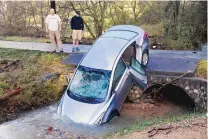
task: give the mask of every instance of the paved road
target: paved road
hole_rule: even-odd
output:
[[[50,48],[52,48],[50,43],[41,43],[25,42],[19,42],[5,41],[1,41],[0,39],[0,47],[3,48],[11,48],[20,49],[37,50],[49,52],[53,50]],[[63,44],[63,49],[65,53],[71,53],[72,51],[72,46],[74,45],[68,44]],[[88,51],[90,47],[90,45],[80,45],[80,47],[79,47],[82,53],[83,51],[84,53]],[[58,52],[61,50],[57,49],[57,53]]]
[[[176,74],[180,74],[188,71],[189,70],[194,71],[192,72],[193,74],[197,66],[197,62],[201,59],[207,59],[207,47],[205,46],[202,51],[197,51],[195,52],[191,51],[187,51],[167,50],[150,50],[150,60],[147,69],[147,71],[153,72],[166,73],[169,75],[171,74],[175,75]],[[44,43],[20,42],[0,41],[0,47],[7,48],[23,49],[36,50],[47,51],[51,51],[51,47],[50,44]],[[63,63],[68,64],[72,64],[77,65],[84,55],[90,48],[92,46],[88,45],[80,45],[80,47],[81,53],[76,54],[74,53],[70,54],[63,62]],[[63,48],[65,53],[71,53],[72,49],[72,45],[70,44],[63,44]]]

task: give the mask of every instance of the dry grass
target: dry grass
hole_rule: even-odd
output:
[[[196,72],[196,76],[199,77],[206,79],[207,79],[207,70],[208,60],[200,60],[198,64],[198,66]]]
[[[14,36],[0,36],[0,40],[9,41],[25,42],[40,42],[45,43],[50,42],[50,39],[48,38],[42,38],[28,37]]]

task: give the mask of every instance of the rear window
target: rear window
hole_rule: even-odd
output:
[[[129,40],[133,39],[137,34],[137,33],[129,31],[125,31],[120,30],[116,31],[109,31],[103,34],[102,37],[103,38],[119,38]]]

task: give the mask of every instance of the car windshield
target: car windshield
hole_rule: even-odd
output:
[[[88,103],[100,103],[104,101],[106,97],[108,90],[110,79],[110,77],[111,71],[98,69],[95,69],[82,66],[79,66],[72,81],[68,91],[69,96],[76,100]]]

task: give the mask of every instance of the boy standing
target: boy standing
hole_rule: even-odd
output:
[[[80,15],[80,11],[76,11],[76,15],[72,17],[70,24],[71,26],[72,31],[73,45],[72,52],[75,52],[75,50],[78,51],[80,51],[78,47],[77,46],[79,45],[79,41],[81,40],[83,34],[84,26],[82,17]]]

